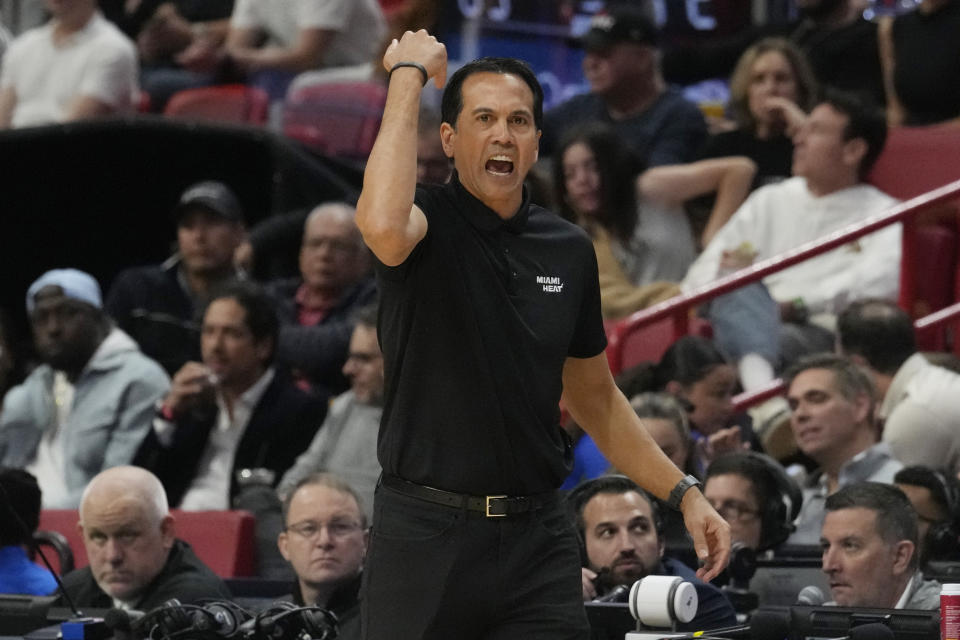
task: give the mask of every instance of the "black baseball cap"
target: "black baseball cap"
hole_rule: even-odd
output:
[[[173,211],[174,217],[178,222],[184,213],[197,207],[201,207],[230,221],[242,223],[244,220],[242,208],[234,192],[224,183],[217,181],[203,181],[188,187],[181,196],[178,204]]]
[[[579,39],[579,43],[584,49],[591,50],[606,49],[618,43],[624,42],[657,46],[658,40],[658,31],[655,25],[641,9],[627,5],[611,7],[602,12],[595,14],[591,20],[589,30]]]

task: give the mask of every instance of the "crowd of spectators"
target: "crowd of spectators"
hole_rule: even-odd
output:
[[[356,637],[361,569],[381,466],[376,454],[386,378],[377,330],[396,319],[378,317],[372,255],[363,242],[350,202],[328,202],[267,220],[248,231],[243,203],[225,182],[204,179],[186,189],[170,208],[177,239],[174,254],[162,264],[132,267],[115,274],[105,297],[93,276],[71,267],[41,274],[24,293],[35,357],[25,358],[0,317],[0,504],[7,525],[0,525],[0,587],[14,592],[47,593],[54,587],[28,560],[40,509],[77,509],[90,566],[65,576],[65,590],[78,605],[150,609],[170,599],[230,598],[228,590],[177,535],[169,509],[222,510],[250,504],[248,491],[268,489],[257,523],[273,550],[258,549],[263,576],[277,551],[295,578],[288,601],[331,609],[341,618],[343,637]],[[650,16],[630,6],[598,14],[581,40],[588,91],[545,112],[540,169],[531,176],[529,192],[589,234],[596,252],[603,316],[610,322],[890,209],[897,201],[866,181],[891,126],[943,123],[960,117],[956,57],[926,53],[957,44],[945,34],[960,18],[957,0],[923,0],[915,12],[876,24],[864,20],[855,0],[796,0],[802,19],[784,32],[757,31],[704,52],[663,50]],[[668,346],[660,360],[627,372],[617,381],[654,439],[681,470],[705,480],[704,493],[742,546],[771,555],[783,544],[820,547],[833,603],[846,606],[935,608],[937,586],[922,575],[932,562],[957,559],[960,457],[959,375],[931,361],[916,348],[910,316],[897,306],[901,237],[897,224],[712,300],[698,309],[713,337],[687,336]],[[1,60],[0,127],[19,127],[130,112],[142,89],[156,111],[179,89],[240,80],[262,87],[278,101],[297,73],[371,63],[386,44],[387,24],[375,0],[254,2],[49,0],[50,21],[11,40]],[[676,516],[611,467],[590,439],[570,419],[564,425],[573,467],[566,483],[571,520],[580,534],[584,601],[601,598],[649,574],[680,576],[694,583],[702,606],[690,629],[734,624],[735,608],[720,588],[700,581],[668,548],[688,542]],[[728,121],[710,121],[667,80],[714,73],[732,75]],[[419,181],[458,181],[439,137],[439,118],[427,107],[420,113]],[[268,258],[269,246],[297,246],[297,274],[256,283],[250,266]],[[734,392],[761,389],[782,375],[784,394],[749,413],[733,411]],[[708,219],[698,222],[684,203],[701,196],[714,197]],[[310,559],[315,546],[339,560],[320,567]]]

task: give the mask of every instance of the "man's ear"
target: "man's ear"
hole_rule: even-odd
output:
[[[899,540],[892,548],[893,557],[894,561],[892,571],[896,575],[901,575],[910,571],[910,563],[914,553],[916,552],[916,548],[913,542],[908,540]]]
[[[453,126],[446,122],[442,122],[440,129],[440,133],[442,145],[444,152],[447,157],[452,159],[454,157],[453,142],[456,135],[456,131]]]
[[[287,548],[288,544],[288,536],[286,531],[282,531],[278,536],[277,542],[278,548],[283,558],[288,562],[290,561]]]
[[[856,167],[860,166],[867,152],[868,148],[867,142],[862,138],[854,138],[845,142],[843,147],[842,156],[844,162],[847,166]]]
[[[164,548],[169,549],[173,546],[175,538],[175,520],[172,515],[168,514],[163,517],[160,523],[160,530]]]

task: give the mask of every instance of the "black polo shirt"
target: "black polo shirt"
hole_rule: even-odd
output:
[[[381,298],[379,334],[385,361],[385,405],[377,450],[384,472],[421,484],[463,493],[521,495],[551,491],[560,485],[569,471],[572,454],[570,440],[558,425],[562,367],[567,357],[589,358],[600,353],[607,345],[601,319],[596,257],[590,240],[582,230],[530,201],[526,191],[519,212],[505,221],[466,191],[454,175],[449,185],[418,187],[415,200],[428,219],[427,234],[400,266],[376,265]]]

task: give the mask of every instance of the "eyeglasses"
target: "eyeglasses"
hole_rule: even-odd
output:
[[[322,529],[326,528],[329,536],[332,538],[341,538],[347,536],[361,528],[360,524],[355,522],[341,521],[334,521],[326,524],[312,521],[304,521],[286,527],[286,530],[292,532],[305,539],[310,540],[317,537]]]
[[[381,354],[377,353],[351,352],[347,355],[347,360],[356,362],[360,364],[368,364],[381,357]]]
[[[737,521],[744,522],[751,521],[759,515],[760,511],[752,508],[742,501],[732,500],[726,500],[722,502],[710,501],[711,506],[727,521]]]

